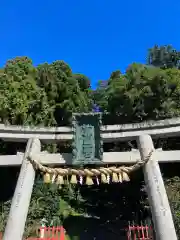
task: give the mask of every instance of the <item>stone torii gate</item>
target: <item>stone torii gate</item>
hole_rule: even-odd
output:
[[[176,240],[177,238],[170,208],[164,184],[158,162],[180,162],[180,151],[162,151],[162,149],[154,149],[152,138],[157,137],[180,135],[180,119],[165,120],[156,122],[150,122],[138,124],[133,124],[105,126],[101,126],[100,114],[84,114],[82,118],[85,117],[85,122],[78,114],[74,116],[73,128],[64,127],[58,128],[29,128],[12,126],[8,127],[0,124],[0,138],[6,141],[17,141],[27,142],[25,153],[17,153],[17,155],[4,156],[0,156],[0,166],[16,166],[21,165],[21,169],[12,201],[11,207],[3,239],[6,240],[22,240],[26,220],[35,178],[35,170],[28,158],[36,158],[40,164],[49,165],[79,164],[82,160],[82,149],[83,145],[82,138],[82,130],[89,134],[94,136],[89,145],[94,149],[90,152],[86,151],[87,155],[83,163],[89,163],[95,158],[95,163],[108,164],[131,164],[136,162],[139,156],[143,162],[153,149],[152,157],[143,167],[144,177],[147,188],[148,198],[151,209],[155,231],[156,239],[161,240]],[[102,141],[106,142],[119,141],[126,140],[137,140],[139,150],[133,150],[130,152],[109,152],[111,153],[102,152]],[[50,154],[46,152],[41,152],[41,142],[68,141],[73,140],[73,154],[66,153]],[[94,158],[92,160],[92,154],[94,154]],[[96,148],[99,149],[97,154]]]

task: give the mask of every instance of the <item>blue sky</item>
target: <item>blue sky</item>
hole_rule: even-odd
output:
[[[92,86],[95,87],[98,80],[106,80],[112,71],[119,69],[124,72],[128,65],[133,62],[145,62],[147,49],[155,44],[171,44],[176,48],[180,50],[180,0],[167,1],[157,0],[145,1],[139,0],[135,1],[129,0],[90,0],[35,0],[28,1],[20,0],[2,0],[1,5],[0,22],[1,26],[0,41],[0,66],[3,66],[7,60],[16,56],[29,56],[35,65],[45,62],[51,62],[55,60],[64,60],[69,64],[74,72],[81,72],[88,76],[91,80]]]

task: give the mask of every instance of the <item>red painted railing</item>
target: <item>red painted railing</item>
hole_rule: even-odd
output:
[[[129,226],[128,228],[127,235],[127,239],[130,240],[152,240],[153,238],[153,231],[152,227],[147,225],[143,226],[136,226],[132,225],[134,226]]]
[[[128,226],[127,231],[127,239],[130,240],[153,240],[153,231],[152,227],[147,225],[143,226],[139,226],[131,225],[133,226]],[[42,238],[37,238],[31,237],[25,240],[65,240],[65,229],[61,226],[57,227],[40,227],[39,230],[40,232],[44,231],[44,237]],[[2,233],[0,233],[0,240],[2,240]]]
[[[61,226],[57,227],[40,227],[40,232],[44,231],[44,237],[42,238],[33,238],[33,237],[26,239],[29,240],[65,240],[65,231],[63,227]]]

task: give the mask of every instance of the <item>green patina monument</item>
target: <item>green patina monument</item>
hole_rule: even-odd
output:
[[[73,116],[72,122],[73,126],[73,135],[72,156],[73,154],[72,160],[72,164],[75,165],[97,164],[102,164],[103,152],[103,143],[101,137],[101,113],[74,113]]]

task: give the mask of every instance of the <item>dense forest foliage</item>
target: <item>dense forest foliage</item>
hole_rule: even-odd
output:
[[[138,122],[149,120],[156,120],[180,116],[180,52],[169,46],[155,46],[148,51],[146,64],[136,63],[130,64],[123,75],[120,70],[113,71],[107,80],[99,81],[97,90],[91,90],[90,79],[82,73],[73,73],[69,65],[63,61],[55,61],[51,63],[44,63],[37,66],[33,65],[32,60],[27,57],[17,57],[7,61],[4,67],[0,69],[0,123],[16,125],[56,126],[71,125],[71,112],[80,112],[101,111],[103,115],[103,124],[114,124]],[[129,220],[139,223],[141,219],[148,221],[150,215],[141,170],[133,176],[131,183],[84,187],[70,186],[60,189],[55,185],[43,185],[39,173],[37,175],[27,221],[25,235],[33,235],[37,226],[41,225],[41,221],[44,217],[48,224],[56,225],[63,224],[67,229],[70,239],[79,234],[77,225],[72,229],[74,222],[78,222],[81,227],[79,231],[83,233],[86,239],[94,239],[92,235],[88,238],[86,234],[96,234],[96,239],[106,231],[107,235],[112,233],[115,240],[120,233],[119,226],[127,226]],[[178,234],[180,234],[180,206],[179,202],[180,183],[176,165],[172,164],[167,170],[162,165],[162,171],[165,175],[165,179],[168,193]],[[1,174],[2,180],[6,178],[6,186],[2,186],[1,210],[0,227],[3,232],[12,196],[19,169],[4,169]],[[24,150],[25,145],[18,143],[1,143],[1,154],[12,154],[19,150]],[[154,145],[166,149],[178,149],[180,141],[176,139],[157,140]],[[127,143],[104,144],[104,149],[108,151],[129,149]],[[71,151],[71,145],[47,145],[42,147],[52,152],[59,151]]]

